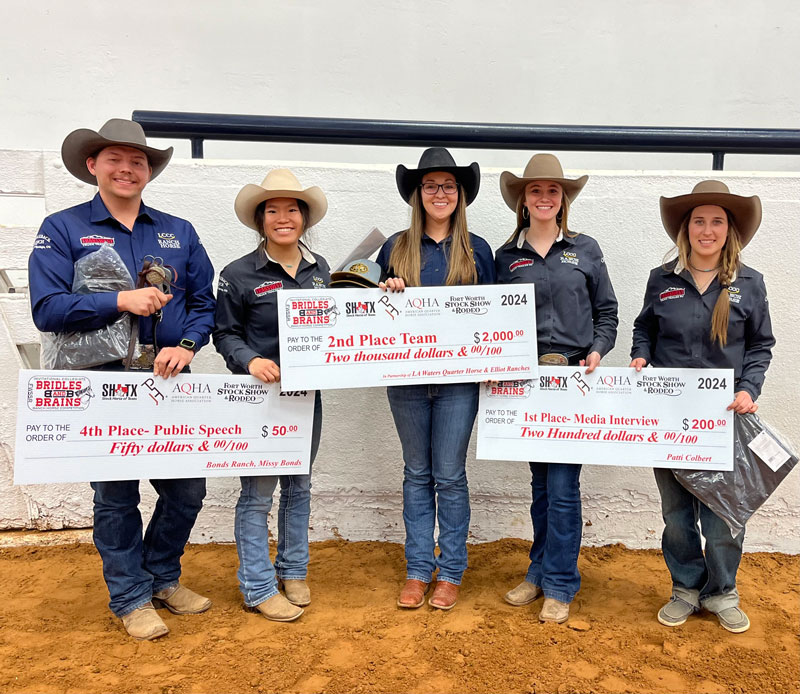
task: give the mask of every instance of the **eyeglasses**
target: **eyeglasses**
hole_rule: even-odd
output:
[[[435,196],[440,188],[441,188],[445,194],[450,195],[456,194],[458,191],[458,184],[454,182],[449,182],[442,184],[436,184],[432,182],[427,182],[420,185],[420,187],[426,195]]]

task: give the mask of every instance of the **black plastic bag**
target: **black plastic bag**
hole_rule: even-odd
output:
[[[673,474],[680,483],[728,525],[734,538],[740,533],[751,516],[764,503],[796,465],[798,461],[798,455],[785,439],[774,429],[766,424],[755,414],[736,415],[734,417],[734,469],[730,471],[719,471],[673,470]],[[763,432],[784,450],[789,459],[775,471],[747,445]]]

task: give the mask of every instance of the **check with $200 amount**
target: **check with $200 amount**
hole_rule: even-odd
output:
[[[492,460],[510,460],[690,469],[731,470],[733,466],[733,412],[726,409],[733,399],[733,372],[729,370],[694,369],[646,369],[638,373],[629,368],[599,368],[587,375],[584,367],[540,367],[538,379],[488,383],[482,386],[480,397],[477,457]]]

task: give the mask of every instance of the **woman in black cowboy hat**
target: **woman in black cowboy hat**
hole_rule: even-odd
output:
[[[602,254],[597,242],[588,235],[575,233],[568,228],[568,210],[588,180],[587,175],[576,179],[565,178],[559,160],[551,154],[537,154],[531,158],[521,178],[509,172],[501,174],[500,185],[504,201],[517,215],[516,230],[496,255],[498,283],[531,282],[535,284],[538,353],[540,364],[586,366],[589,374],[614,346],[617,326],[617,303]],[[544,596],[539,620],[561,623],[569,617],[569,606],[581,584],[577,564],[583,524],[581,513],[580,480],[581,465],[531,461],[532,487],[531,517],[534,533],[529,567],[524,580],[505,595],[505,601],[516,606],[526,605]]]
[[[688,368],[725,368],[734,370],[735,399],[727,408],[741,414],[755,411],[775,341],[772,332],[763,276],[740,262],[740,251],[752,239],[761,222],[761,204],[758,196],[746,197],[731,194],[724,183],[712,180],[698,183],[690,194],[660,199],[661,216],[665,229],[676,246],[677,258],[651,271],[642,309],[634,324],[631,366],[639,370],[645,366]],[[722,627],[737,634],[749,629],[749,618],[739,607],[736,575],[741,558],[745,530],[733,538],[727,525],[677,481],[669,468],[653,469],[659,489],[665,526],[662,538],[663,555],[672,577],[672,598],[656,615],[662,625],[674,627],[683,624],[691,614],[704,608],[716,614]],[[704,553],[698,528],[698,518],[705,541]]]
[[[404,465],[403,499],[406,540],[407,579],[397,602],[401,608],[420,608],[438,567],[437,583],[429,605],[446,611],[455,605],[463,573],[467,566],[467,538],[470,516],[469,494],[465,466],[466,452],[478,405],[478,383],[448,383],[431,385],[392,386],[386,390],[403,451]],[[465,209],[476,197],[481,179],[477,162],[465,167],[457,166],[451,154],[444,148],[431,148],[424,152],[416,169],[397,166],[396,179],[400,194],[411,207],[411,221],[409,228],[390,237],[379,252],[378,261],[386,275],[394,278],[386,281],[387,287],[480,284],[494,284],[495,274],[491,249],[483,239],[468,232]],[[439,526],[439,556],[435,555],[434,531],[437,519]]]

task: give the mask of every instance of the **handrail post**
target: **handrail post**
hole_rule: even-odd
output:
[[[191,144],[191,155],[193,159],[204,159],[204,138],[195,137],[190,138]]]
[[[715,151],[711,154],[713,154],[712,166],[712,170],[723,170],[724,166],[724,160],[725,152],[719,151]]]

